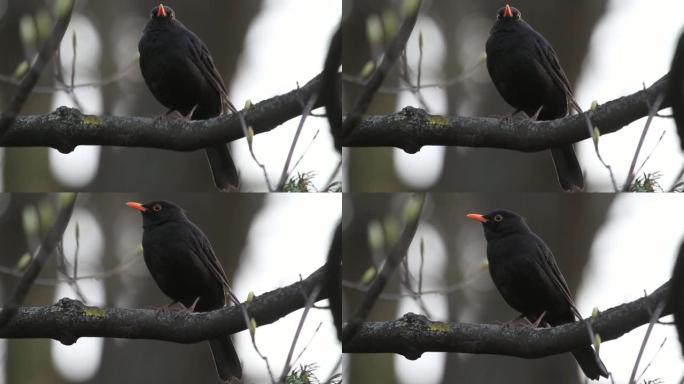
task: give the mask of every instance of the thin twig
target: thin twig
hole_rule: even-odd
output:
[[[311,308],[322,288],[320,285],[317,285],[311,293],[308,298],[298,325],[292,342],[285,362],[283,368],[280,378],[279,383],[285,383],[286,378],[291,368],[290,363],[292,359],[297,342],[302,330],[307,316]]]
[[[282,191],[284,186],[287,181],[289,173],[288,169],[297,143],[305,122],[309,114],[312,109],[314,104],[318,97],[318,96],[315,92],[309,99],[304,107],[300,121],[296,131],[281,174],[280,180],[277,186],[277,190]]]
[[[656,322],[665,308],[666,301],[661,301],[657,306],[653,312],[647,329],[639,351],[631,373],[629,382],[630,384],[635,383],[635,379],[639,363],[641,359],[652,330]]]
[[[647,134],[652,121],[660,106],[664,100],[664,94],[660,93],[657,97],[655,101],[651,107],[648,115],[646,123],[643,130],[632,160],[628,173],[627,178],[623,186],[622,191],[624,192],[628,192],[630,188],[632,182],[635,176],[635,172],[634,172],[639,155]]]

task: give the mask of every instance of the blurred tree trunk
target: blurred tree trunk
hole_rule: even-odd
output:
[[[397,216],[401,211],[397,205],[399,201],[403,201],[407,195],[373,194],[345,194],[343,201],[343,221],[344,225],[342,242],[343,246],[343,280],[358,282],[367,270],[372,266],[378,266],[380,260],[371,260],[372,253],[368,243],[368,227],[371,222],[376,221],[383,223],[386,217],[392,215]],[[348,354],[350,363],[344,381],[350,383],[362,383],[389,384],[395,382],[393,363],[394,355],[390,354]],[[377,300],[374,306],[369,320],[381,320],[392,319],[396,317],[397,301]],[[350,316],[355,310],[364,293],[356,290],[344,288],[343,293],[343,322],[348,321]],[[398,287],[396,277],[385,287],[385,292],[396,292]]]
[[[380,59],[371,55],[371,50],[367,38],[366,25],[368,17],[373,15],[382,18],[383,13],[389,10],[397,12],[401,9],[397,1],[387,0],[370,1],[354,0],[343,1],[343,14],[347,16],[343,28],[343,50],[342,61],[343,73],[358,76],[368,61]],[[344,155],[347,159],[347,176],[348,180],[345,189],[351,191],[394,191],[400,188],[399,180],[394,172],[391,148],[353,149],[346,148]],[[397,95],[376,93],[367,114],[374,114],[385,113],[396,109]],[[343,81],[343,110],[345,114],[353,107],[355,102],[363,90],[362,86]],[[384,85],[398,85],[396,68],[385,80]]]
[[[3,179],[4,190],[10,190],[16,186],[23,191],[44,191],[57,189],[57,185],[49,169],[47,149],[43,148],[6,148],[1,150],[5,152],[4,162],[0,160],[0,164],[4,169]],[[27,16],[35,16],[38,11],[44,9],[46,1],[38,0],[28,0],[24,1],[8,1],[5,14],[0,16],[0,50],[3,58],[0,62],[0,74],[12,75],[21,62],[31,60],[33,57],[26,57],[26,51],[19,33],[19,24],[22,17]],[[32,114],[43,113],[50,108],[52,96],[48,94],[33,93],[24,105],[20,114]],[[4,109],[11,99],[16,91],[17,87],[0,81],[0,110]],[[38,85],[48,85],[52,83],[50,79],[53,66],[48,64]],[[30,178],[26,172],[30,169]]]

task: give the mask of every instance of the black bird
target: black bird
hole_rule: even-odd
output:
[[[508,5],[499,9],[496,22],[490,31],[490,35],[486,43],[487,65],[488,71],[495,86],[505,101],[516,109],[515,113],[521,111],[539,120],[553,120],[567,115],[569,103],[574,103],[572,90],[566,75],[560,65],[555,51],[545,38],[522,20],[520,11]],[[564,191],[578,191],[584,188],[583,173],[571,144],[551,150],[559,183]]]
[[[487,256],[491,277],[498,290],[509,305],[534,324],[547,324],[555,326],[576,321],[575,317],[582,318],[575,306],[566,282],[558,267],[551,251],[541,238],[530,229],[524,219],[516,213],[506,210],[496,210],[485,215],[468,213],[467,217],[482,223],[487,244]],[[596,380],[599,376],[608,377],[608,372],[600,359],[596,358],[591,345],[571,352],[588,378]]]
[[[684,32],[680,37],[674,55],[669,76],[668,93],[668,97],[672,105],[673,116],[677,127],[677,131],[680,139],[680,146],[683,151],[684,149]]]
[[[143,238],[144,260],[152,276],[162,292],[174,301],[182,303],[185,307],[200,312],[219,309],[225,306],[225,293],[231,294],[225,273],[213,250],[209,241],[202,231],[188,219],[184,212],[179,206],[167,201],[156,201],[144,204],[128,202],[128,206],[141,212],[143,219]],[[242,366],[229,336],[208,340],[219,377],[226,383],[233,378],[240,379],[242,375]]]
[[[193,120],[207,119],[218,116],[228,111],[238,112],[228,99],[225,85],[215,65],[207,47],[200,38],[178,21],[172,8],[161,4],[152,9],[150,19],[139,42],[140,65],[142,76],[155,98],[170,111],[175,111]],[[216,186],[221,190],[237,190],[239,186],[239,175],[226,144],[221,144],[205,149]]]

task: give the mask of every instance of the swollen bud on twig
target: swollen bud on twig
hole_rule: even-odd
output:
[[[72,6],[73,0],[58,0],[56,5],[58,5],[56,9],[58,17],[63,18],[61,17],[65,17],[69,10]]]
[[[249,304],[251,304],[253,301],[255,297],[255,296],[254,292],[250,291],[248,294],[246,302]]]
[[[44,9],[40,9],[36,15],[36,22],[39,40],[42,41],[46,40],[50,35],[52,31],[52,25],[53,23],[51,15]]]
[[[366,31],[368,40],[371,46],[376,45],[382,44],[383,38],[382,24],[379,17],[376,15],[370,15],[366,21]]]
[[[422,199],[413,195],[407,202],[404,207],[403,212],[403,217],[404,223],[413,223],[417,220],[422,208]]]
[[[592,320],[596,320],[597,317],[600,313],[599,309],[596,307],[594,307],[592,311],[592,315],[591,316]]]
[[[368,78],[372,74],[375,69],[375,61],[371,60],[370,59],[363,67],[361,71],[361,77],[364,78]]]
[[[250,320],[249,331],[252,337],[252,339],[255,335],[256,330],[257,326],[256,320],[254,318],[250,318]]]
[[[385,245],[385,241],[384,234],[381,224],[377,221],[372,221],[368,226],[368,238],[369,244],[371,251],[375,252],[379,252],[383,250]]]
[[[15,70],[14,75],[16,78],[20,78],[24,76],[28,71],[30,67],[27,61],[22,61],[17,67]]]
[[[377,271],[375,267],[369,267],[364,273],[361,278],[361,284],[366,285],[370,284],[375,278],[377,274]]]
[[[252,108],[253,106],[253,104],[250,99],[248,99],[245,101],[244,108],[246,110],[248,110]]]
[[[421,0],[404,0],[402,7],[402,14],[406,17],[415,15],[419,8]]]
[[[389,9],[383,13],[383,21],[385,36],[385,40],[389,41],[393,40],[397,33],[399,29],[399,20],[396,14],[393,10]]]
[[[598,107],[599,105],[597,101],[595,99],[591,104],[590,111],[594,112]]]
[[[394,246],[399,238],[400,234],[400,227],[398,221],[393,217],[386,218],[384,223],[385,235],[386,243],[388,247]]]
[[[601,338],[599,334],[597,333],[595,336],[593,343],[593,345],[595,349],[597,354],[599,353],[601,342]]]
[[[58,196],[58,200],[59,206],[60,208],[68,205],[72,204],[75,198],[76,198],[76,194],[74,193],[59,193]]]
[[[252,127],[250,125],[247,129],[247,137],[246,137],[248,144],[248,145],[251,150],[254,135],[254,131]]]
[[[37,45],[37,35],[36,26],[32,16],[28,15],[25,15],[21,17],[19,25],[20,35],[24,47],[31,49],[35,49]]]
[[[16,268],[17,270],[22,271],[28,266],[31,261],[33,257],[30,253],[26,252],[19,259],[16,264]]]
[[[595,145],[599,145],[600,131],[598,127],[594,127],[594,128],[592,131],[592,139]]]
[[[30,205],[25,207],[22,211],[22,221],[24,233],[28,235],[32,235],[37,234],[40,225],[38,212],[35,206]]]

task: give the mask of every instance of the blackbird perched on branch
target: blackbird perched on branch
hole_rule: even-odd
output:
[[[225,85],[215,65],[207,47],[202,40],[175,18],[175,14],[172,8],[161,4],[152,9],[150,19],[139,42],[140,66],[142,75],[148,87],[157,100],[171,111],[176,111],[185,117],[194,120],[209,119],[230,111],[238,113],[228,99]],[[215,183],[220,190],[229,191],[239,189],[239,175],[226,144],[219,144],[206,149],[206,153]]]
[[[141,212],[143,219],[143,238],[144,260],[153,278],[163,293],[176,302],[182,303],[185,307],[198,312],[209,311],[222,308],[226,302],[226,293],[237,304],[237,300],[230,290],[225,273],[213,250],[209,241],[202,231],[186,217],[185,212],[178,206],[168,201],[158,201],[145,204],[128,202],[128,206]],[[242,378],[242,369],[240,361],[229,336],[208,340],[219,377],[225,382]]]
[[[684,32],[680,37],[674,55],[671,66],[668,90],[668,96],[672,106],[673,116],[675,120],[680,141],[680,146],[684,151]]]
[[[530,229],[524,219],[516,213],[506,210],[496,210],[487,214],[468,214],[467,217],[482,223],[487,244],[487,256],[490,274],[495,285],[507,303],[536,326],[544,324],[555,326],[576,321],[575,317],[582,319],[575,305],[565,280],[558,267],[551,251],[541,238]],[[590,345],[571,352],[588,378],[595,380],[600,376],[608,377],[607,370]]]
[[[491,30],[486,44],[487,64],[488,71],[495,86],[505,101],[516,109],[515,113],[522,111],[529,116],[541,120],[553,120],[567,115],[569,103],[575,105],[572,90],[566,75],[561,67],[555,51],[545,38],[523,20],[519,11],[507,4],[498,11],[497,20]],[[584,176],[571,144],[557,148],[552,148],[551,152],[559,183],[564,191],[579,191],[584,189]]]

